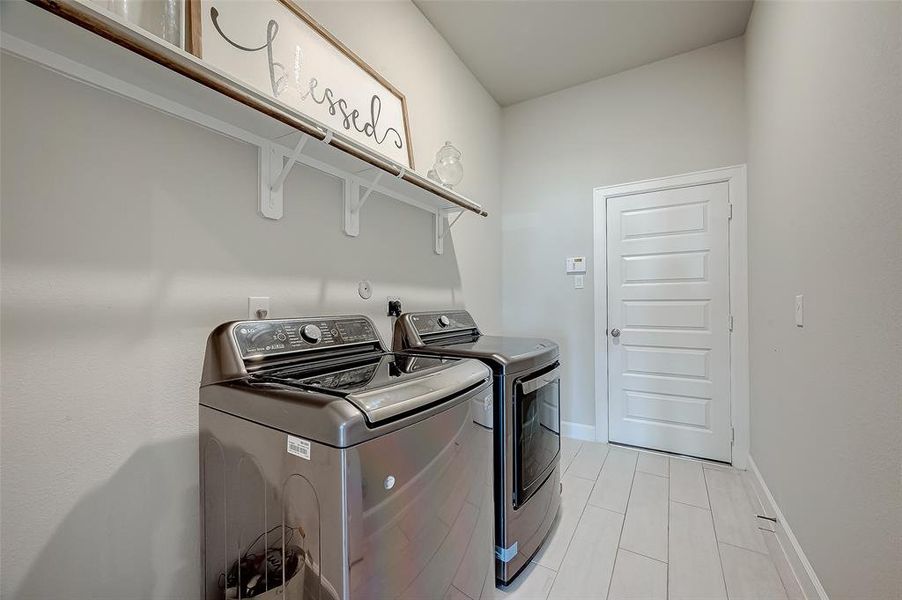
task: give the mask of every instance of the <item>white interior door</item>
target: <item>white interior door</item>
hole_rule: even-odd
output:
[[[608,375],[609,437],[611,441],[728,462],[731,458],[729,267],[729,210],[728,183],[722,182],[608,198],[607,205]]]

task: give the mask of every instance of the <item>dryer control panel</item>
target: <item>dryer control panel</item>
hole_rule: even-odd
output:
[[[333,348],[346,345],[371,344],[381,344],[381,340],[373,324],[368,318],[362,316],[341,319],[329,318],[248,321],[236,323],[232,329],[233,337],[243,359],[256,359],[325,347]]]
[[[469,313],[465,311],[449,311],[446,312],[414,313],[410,315],[410,321],[413,325],[420,336],[451,331],[456,331],[466,329],[476,329],[475,322]]]

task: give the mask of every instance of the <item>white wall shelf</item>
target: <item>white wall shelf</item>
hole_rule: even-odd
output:
[[[359,235],[361,210],[374,192],[433,213],[435,253],[442,254],[445,235],[463,213],[488,214],[480,205],[372,151],[349,138],[232,79],[179,48],[146,33],[103,9],[75,0],[0,1],[0,46],[3,52],[34,62],[71,78],[127,98],[257,147],[259,154],[259,183],[258,212],[263,218],[276,219],[283,217],[283,188],[288,174],[297,162],[341,179],[344,187],[344,232],[351,237]]]

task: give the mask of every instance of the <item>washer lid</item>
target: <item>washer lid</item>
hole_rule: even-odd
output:
[[[458,396],[483,384],[490,378],[491,373],[483,364],[474,360],[462,360],[440,368],[427,376],[403,379],[386,387],[363,390],[348,394],[346,398],[361,410],[370,423],[379,423]],[[409,357],[415,360],[425,357]]]
[[[490,376],[488,368],[476,361],[440,357],[385,354],[376,357],[344,361],[326,368],[296,367],[258,374],[258,379],[337,396],[346,399],[363,412],[368,422],[373,424],[399,417],[458,395],[484,383]]]

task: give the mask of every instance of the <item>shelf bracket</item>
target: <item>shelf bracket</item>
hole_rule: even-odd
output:
[[[351,237],[357,237],[359,234],[359,221],[360,211],[378,184],[384,173],[383,171],[379,171],[368,185],[366,185],[366,189],[362,196],[360,194],[360,188],[361,184],[348,178],[345,179],[345,201],[344,230],[345,234]]]
[[[465,211],[453,209],[437,209],[434,214],[435,232],[435,245],[434,250],[437,255],[442,255],[444,248],[444,238],[450,231],[454,224],[458,221]],[[448,215],[453,212],[457,212],[456,216],[448,224],[447,219]]]
[[[258,151],[259,190],[258,195],[258,210],[262,217],[277,220],[283,217],[283,185],[288,175],[298,159],[309,138],[308,134],[302,134],[295,148],[288,157],[288,161],[283,164],[284,155],[275,144],[268,142],[261,144]]]

